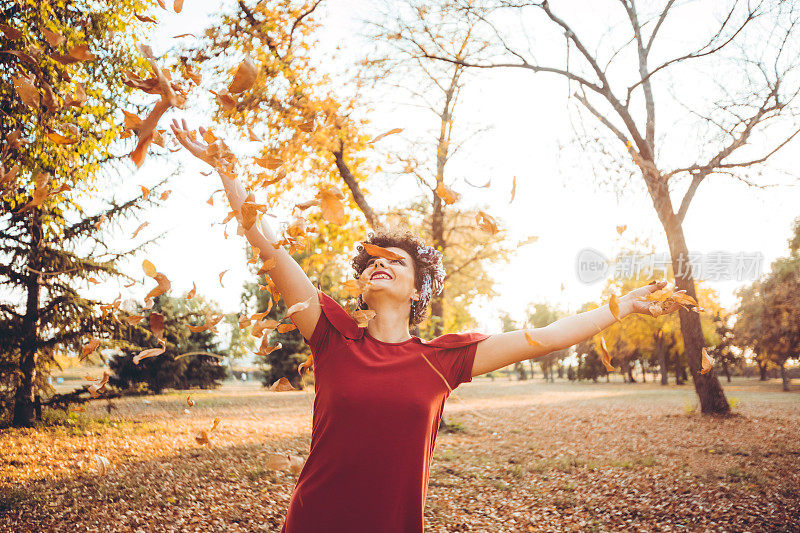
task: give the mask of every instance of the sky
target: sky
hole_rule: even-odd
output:
[[[490,127],[467,145],[466,154],[452,161],[446,181],[461,195],[464,206],[482,206],[508,228],[514,241],[536,234],[540,240],[520,250],[508,263],[497,270],[496,299],[475,302],[473,309],[483,332],[500,332],[499,312],[506,311],[521,322],[528,304],[544,301],[573,313],[583,302],[599,300],[604,283],[585,284],[578,279],[574,263],[581,249],[593,248],[610,258],[635,238],[651,242],[657,251],[667,251],[666,241],[650,200],[638,182],[623,193],[598,185],[581,152],[568,145],[573,133],[564,84],[555,78],[519,72],[492,70],[474,78],[464,93],[460,114],[470,126]],[[198,293],[218,303],[224,312],[239,312],[241,286],[248,277],[244,253],[246,240],[229,225],[231,235],[224,239],[221,222],[228,210],[223,194],[216,194],[214,207],[205,202],[221,185],[220,177],[200,174],[209,168],[182,150],[165,161],[151,157],[141,169],[131,171],[113,191],[119,200],[139,194],[139,185],[150,186],[170,174],[171,195],[163,206],[144,215],[150,223],[134,241],[127,238],[144,219],[126,221],[115,244],[130,247],[160,232],[167,232],[163,240],[123,262],[123,270],[142,280],[141,261],[147,258],[172,281],[172,296],[184,295],[196,282]],[[695,251],[762,252],[764,270],[778,257],[786,254],[791,221],[800,214],[800,186],[754,189],[728,177],[714,175],[700,186],[683,225],[689,249]],[[341,44],[337,59],[340,67],[358,59],[364,47],[361,19],[370,17],[372,4],[364,0],[339,0],[328,3],[321,16],[320,47],[331,49]],[[175,42],[172,35],[202,31],[208,15],[219,11],[219,2],[192,0],[180,14],[156,13],[159,23],[149,42],[159,55]],[[420,137],[437,124],[437,118],[409,111],[399,96],[369,115],[375,134],[400,126],[406,140]],[[372,200],[378,208],[389,209],[399,196],[407,199],[418,193],[410,179],[376,191]],[[784,181],[777,169],[790,167],[797,149],[797,140],[765,170],[763,182]],[[86,294],[111,300],[121,291],[124,299],[144,296],[110,282],[86,288]],[[719,292],[721,303],[728,308],[736,304],[735,290],[748,281],[710,281],[705,284]],[[192,108],[170,112],[162,121],[162,128],[173,117],[185,118],[193,128],[207,123],[207,110]],[[476,189],[463,182],[483,184],[491,177],[490,189]],[[512,178],[517,182],[515,201],[509,205]],[[584,23],[595,14],[584,12],[573,15]],[[256,147],[233,141],[234,149],[250,150]],[[616,231],[617,225],[628,226],[622,237]],[[403,143],[387,143],[387,151]],[[221,286],[218,274],[227,270]],[[680,24],[701,24],[679,19]],[[288,206],[277,218],[287,216]]]

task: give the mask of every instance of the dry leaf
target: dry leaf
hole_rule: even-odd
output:
[[[164,315],[160,313],[155,312],[151,312],[149,316],[149,323],[151,332],[155,335],[157,339],[164,339]]]
[[[601,359],[602,363],[608,372],[620,370],[612,366],[611,362],[611,358],[608,350],[606,344],[605,340],[601,335],[600,339]]]
[[[187,404],[189,407],[193,407],[195,405],[195,401],[191,399],[191,395],[189,395],[186,400]]]
[[[339,190],[335,188],[320,190],[317,195],[321,202],[320,206],[323,217],[329,222],[336,225],[341,225],[345,224],[345,217],[344,206],[340,198],[344,196]]]
[[[302,376],[303,371],[310,372],[313,368],[314,364],[313,355],[312,353],[305,361],[298,366],[298,373]]]
[[[225,270],[219,273],[219,278],[220,286],[223,287],[224,287],[223,282],[222,284],[222,279],[225,273],[226,273],[230,270],[228,269]]]
[[[88,389],[89,394],[94,398],[98,398],[103,390],[108,383],[109,377],[108,371],[104,371],[102,378],[100,379],[98,383],[94,383],[89,386]]]
[[[228,92],[232,94],[237,94],[245,91],[251,88],[255,82],[258,74],[258,67],[247,54],[238,67],[229,87],[228,88]]]
[[[479,210],[476,215],[476,222],[478,227],[482,230],[488,233],[493,235],[497,233],[498,231],[497,225],[495,219],[483,211]]]
[[[448,187],[442,182],[440,182],[437,187],[435,191],[438,196],[445,202],[445,205],[449,205],[455,203],[460,196]]]
[[[51,47],[55,48],[61,45],[64,41],[64,37],[58,33],[42,28],[40,30],[43,36],[48,43]]]
[[[278,333],[285,333],[293,330],[297,328],[297,326],[293,324],[278,324],[277,329]]]
[[[403,256],[400,255],[385,248],[375,245],[369,243],[361,242],[361,243],[365,250],[369,255],[377,257],[382,257],[391,260],[399,259],[403,259]]]
[[[367,280],[357,279],[351,279],[344,282],[342,286],[347,292],[350,297],[357,297],[362,294],[371,284],[371,282]]]
[[[709,356],[705,347],[703,347],[701,353],[701,360],[702,368],[700,374],[706,374],[712,370],[714,362],[713,358]]]
[[[620,320],[619,313],[619,304],[618,299],[616,295],[612,294],[610,297],[608,305],[609,309],[616,320],[618,321]]]
[[[544,346],[544,344],[532,338],[530,334],[526,331],[524,333],[527,343],[532,346]]]
[[[95,337],[91,337],[88,343],[82,347],[82,353],[79,359],[81,361],[86,358],[99,346],[101,341]]]
[[[286,312],[285,317],[288,317],[295,313],[307,309],[311,304],[312,300],[316,298],[316,295],[312,296],[305,300],[297,303],[289,307]]]
[[[224,315],[220,315],[214,319],[213,314],[210,310],[205,310],[205,316],[206,320],[204,324],[199,326],[186,325],[193,332],[197,333],[202,332],[208,330],[212,328],[221,321]]]
[[[23,103],[29,107],[36,109],[39,107],[40,95],[38,91],[31,81],[27,78],[22,76],[12,76],[12,78],[15,88]]]
[[[155,348],[147,349],[142,351],[137,355],[133,357],[133,363],[137,365],[143,359],[152,357],[157,356],[165,352],[165,340],[159,339],[160,348]]]
[[[176,13],[180,13],[182,11],[183,5],[183,0],[175,0],[174,3],[174,9]]]
[[[149,277],[155,277],[157,273],[157,271],[154,265],[148,260],[144,260],[142,264],[142,267],[145,274]]]
[[[510,205],[513,201],[515,197],[516,183],[516,178],[514,175],[512,183],[511,198],[509,202]]]
[[[144,222],[138,227],[132,235],[131,238],[134,239],[135,239],[138,234],[142,229],[148,225],[149,225],[149,222]]]
[[[377,136],[367,143],[371,144],[376,142],[385,137],[390,135],[399,133],[403,131],[403,129],[401,128],[394,128]]]
[[[132,315],[124,318],[131,326],[135,325],[139,322],[144,318],[145,318],[145,315]]]
[[[196,286],[194,281],[193,283],[193,288],[189,291],[185,297],[185,299],[191,299],[195,296],[196,292]]]
[[[0,29],[7,38],[11,40],[15,40],[19,39],[23,37],[23,32],[9,26],[5,24],[0,24]]]
[[[291,391],[295,391],[299,389],[294,388],[286,377],[282,377],[272,384],[269,389],[271,391],[278,392]]]
[[[617,227],[616,225],[616,230],[619,235],[623,235],[621,234],[626,230],[627,226],[628,225],[618,225]]]
[[[95,57],[88,49],[88,45],[82,44],[74,47],[68,52],[69,56],[77,60],[82,61],[90,61],[95,59]]]
[[[369,321],[376,316],[376,311],[372,310],[366,310],[358,309],[353,312],[351,316],[357,321],[359,327],[367,327]]]
[[[147,294],[145,298],[154,298],[163,294],[167,292],[171,288],[171,284],[168,278],[163,274],[159,272],[153,277],[158,283],[157,287],[153,289]]]

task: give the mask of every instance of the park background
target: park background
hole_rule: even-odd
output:
[[[138,168],[128,156],[144,135],[124,110],[145,119],[160,96],[123,83],[126,68],[147,79],[152,68],[138,44],[150,45],[155,63],[185,82],[188,64],[203,76],[199,84],[186,83],[186,100],[160,117],[159,129],[174,117],[212,128],[241,161],[241,177],[268,209],[267,223],[285,232],[298,213],[308,219],[294,254],[315,282],[347,306],[348,294],[342,289],[357,242],[380,223],[406,224],[445,252],[450,277],[445,294],[416,333],[426,338],[453,331],[499,332],[545,325],[659,277],[675,278],[671,270],[582,282],[576,271],[576,258],[589,247],[609,258],[669,251],[667,236],[642,177],[650,172],[642,146],[625,146],[580,100],[588,97],[576,80],[523,68],[474,68],[425,57],[461,50],[476,64],[519,61],[519,56],[590,78],[592,69],[546,11],[561,16],[604,62],[616,58],[610,82],[624,89],[639,76],[630,9],[636,10],[647,33],[668,10],[650,58],[651,67],[699,49],[709,54],[676,62],[652,77],[657,120],[652,158],[659,174],[697,164],[668,181],[675,211],[703,163],[748,131],[734,155],[719,161],[698,186],[680,226],[691,251],[763,254],[761,278],[693,279],[701,306],[702,343],[717,362],[711,376],[721,375],[725,417],[703,417],[720,406],[697,398],[700,358],[684,348],[679,316],[625,320],[604,334],[620,372],[608,373],[599,362],[599,337],[539,360],[517,364],[459,388],[448,403],[437,447],[426,518],[432,530],[722,527],[789,530],[798,521],[797,458],[798,398],[790,379],[798,377],[800,198],[796,174],[798,13],[790,3],[575,2],[517,8],[498,2],[223,2],[187,1],[179,13],[144,0],[127,2],[115,13],[85,2],[12,3],[1,48],[29,55],[2,54],[4,152],[2,382],[4,423],[31,428],[2,430],[2,520],[14,529],[24,525],[60,529],[85,525],[118,526],[133,515],[131,528],[176,516],[175,528],[278,528],[296,475],[273,461],[276,455],[307,456],[314,377],[296,372],[309,353],[297,331],[263,335],[283,348],[267,353],[240,318],[266,310],[270,292],[233,220],[221,225],[229,211],[219,178],[162,132],[165,147],[153,143]],[[153,284],[141,268],[147,258],[172,284],[151,308],[166,322],[166,353],[134,365],[133,356],[158,345],[150,321],[127,326],[116,318],[147,312],[141,299]],[[258,80],[228,108],[223,95],[246,52],[260,68]],[[23,215],[44,172],[73,190],[48,197]],[[44,220],[44,241],[65,243],[50,256],[37,255],[32,220]],[[89,41],[94,61],[58,61],[52,54]],[[26,323],[31,283],[42,288],[38,307],[51,322]],[[278,157],[286,178],[265,186],[275,169],[249,162],[255,157]],[[18,76],[30,74],[42,104],[26,101]],[[184,324],[203,325],[208,312],[223,319],[211,330],[189,333]],[[642,125],[647,103],[639,91],[630,111]],[[76,81],[86,86],[88,102],[69,106]],[[300,391],[275,393],[267,388],[282,376]],[[217,418],[222,422],[206,446],[195,438]],[[98,399],[88,389],[106,370],[110,381]],[[291,206],[316,198],[332,203],[329,211]],[[133,206],[102,221],[111,200]],[[590,90],[591,102],[623,128],[602,100]],[[280,320],[286,308],[277,300],[268,317]],[[55,88],[56,104],[48,105],[44,82]],[[54,46],[41,28],[67,37]],[[477,224],[478,210],[493,217],[492,224]],[[77,227],[74,241],[62,240],[67,227]],[[37,277],[28,269],[70,273]],[[34,366],[24,364],[32,346],[37,346]],[[342,190],[339,202],[319,192]],[[51,304],[60,294],[74,306]],[[294,101],[286,83],[305,95]],[[18,129],[27,143],[12,140]]]

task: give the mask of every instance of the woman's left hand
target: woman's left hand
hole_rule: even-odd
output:
[[[665,287],[667,283],[665,280],[660,282],[652,283],[636,289],[628,293],[620,298],[620,306],[627,305],[629,313],[633,313],[644,314],[649,316],[653,316],[650,311],[650,307],[653,302],[646,300],[646,296]],[[664,310],[662,314],[668,314],[673,312],[680,308],[679,303],[673,303],[670,307]]]

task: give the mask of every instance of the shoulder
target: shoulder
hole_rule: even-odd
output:
[[[451,333],[442,335],[428,341],[420,339],[421,344],[437,348],[448,349],[460,348],[483,340],[490,337],[490,335],[477,332],[468,332],[464,333]]]
[[[355,319],[353,319],[343,306],[334,299],[322,291],[318,289],[318,296],[322,312],[334,328],[342,335],[350,339],[359,339],[363,337],[364,333],[364,329],[359,327]]]

